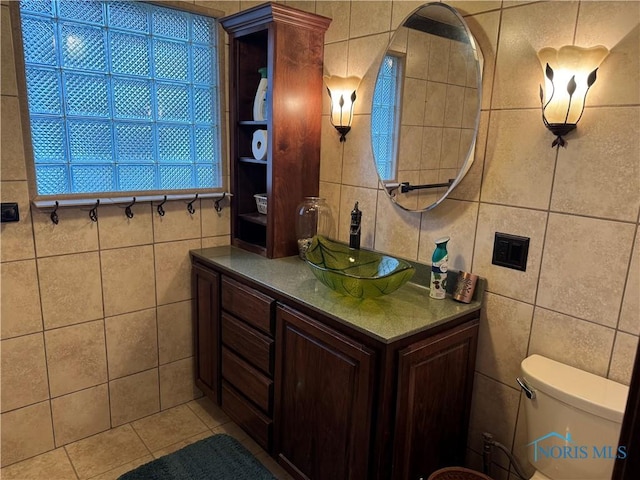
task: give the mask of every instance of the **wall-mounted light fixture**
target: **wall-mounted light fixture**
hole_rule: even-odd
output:
[[[608,49],[602,46],[583,48],[575,46],[564,46],[557,50],[553,48],[543,48],[537,54],[542,66],[546,78],[544,90],[540,84],[540,98],[544,125],[557,137],[552,143],[552,147],[559,146],[565,147],[566,143],[563,136],[575,129],[584,111],[587,93],[596,80],[596,73],[600,64],[608,54]]]
[[[330,119],[332,124],[340,134],[340,142],[344,142],[347,134],[350,130],[354,112],[354,104],[356,100],[356,91],[361,79],[353,76],[349,77],[325,76],[324,80],[331,103]]]

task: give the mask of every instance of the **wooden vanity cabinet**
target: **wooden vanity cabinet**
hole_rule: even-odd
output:
[[[384,343],[316,311],[223,269],[217,270],[194,261],[194,277],[196,302],[197,385],[295,478],[320,480],[399,479],[425,479],[438,468],[464,463],[477,340],[479,311],[390,343]]]

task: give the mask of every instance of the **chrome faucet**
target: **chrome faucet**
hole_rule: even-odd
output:
[[[361,224],[362,212],[358,208],[358,202],[355,202],[354,208],[351,212],[350,234],[349,247],[351,248],[358,249],[360,248],[361,228]]]

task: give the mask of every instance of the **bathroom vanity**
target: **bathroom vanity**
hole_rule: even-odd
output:
[[[296,256],[271,260],[232,246],[191,251],[196,343],[196,385],[296,478],[323,479],[423,479],[439,467],[464,463],[481,301],[475,300],[470,304],[430,299],[426,289],[410,283],[388,296],[362,300],[339,295],[317,281],[306,264]],[[476,290],[476,297],[481,299],[481,287]]]

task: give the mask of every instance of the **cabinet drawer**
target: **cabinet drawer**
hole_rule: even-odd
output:
[[[273,347],[274,341],[269,337],[252,328],[245,323],[235,318],[228,314],[222,313],[222,342],[256,367],[269,375],[273,375]]]
[[[251,288],[227,278],[223,278],[222,283],[222,306],[224,310],[231,313],[269,335],[273,335],[273,307],[275,300]]]
[[[247,401],[228,384],[224,380],[222,383],[222,408],[229,417],[244,430],[266,451],[270,451],[271,443],[272,421]]]
[[[265,412],[271,413],[271,402],[273,391],[273,382],[256,369],[223,346],[222,351],[222,376],[226,380],[253,402]]]

